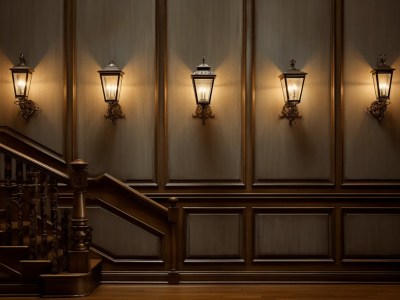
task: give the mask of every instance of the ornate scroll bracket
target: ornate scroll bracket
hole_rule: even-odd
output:
[[[377,100],[373,102],[369,108],[367,108],[367,111],[380,122],[383,120],[387,107],[390,103],[390,102]]]
[[[192,116],[193,118],[197,118],[202,119],[202,123],[203,125],[205,124],[205,120],[209,118],[214,118],[215,116],[215,114],[213,114],[210,105],[206,104],[198,104],[194,114]]]
[[[289,124],[291,127],[296,119],[300,119],[303,117],[299,113],[298,107],[294,104],[286,103],[283,107],[280,115],[279,116],[282,120],[282,118],[286,118],[289,120]]]
[[[106,113],[105,118],[110,120],[110,122],[114,125],[116,125],[116,121],[119,119],[121,119],[125,118],[125,114],[123,114],[122,109],[122,107],[117,103],[113,102],[108,104],[107,115]]]
[[[25,120],[29,120],[32,115],[37,111],[39,111],[39,106],[33,101],[29,99],[22,97],[17,98],[14,103],[17,105],[19,105],[21,111],[20,112]]]

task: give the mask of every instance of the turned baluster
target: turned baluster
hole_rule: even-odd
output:
[[[87,247],[87,235],[88,221],[86,215],[86,210],[85,195],[87,184],[87,173],[86,171],[87,163],[79,159],[74,161],[70,164],[72,171],[70,177],[71,185],[74,190],[74,196],[71,222],[72,236],[72,244],[68,260],[69,268],[69,272],[87,273],[90,269],[89,262],[89,251]]]
[[[41,225],[41,229],[40,250],[40,256],[43,260],[48,258],[48,243],[47,222],[47,186],[48,176],[44,174],[39,175],[39,176],[44,179],[40,181],[40,207]]]
[[[50,200],[51,208],[51,212],[52,234],[52,249],[51,254],[52,258],[51,259],[53,267],[52,270],[53,273],[59,273],[60,271],[59,257],[58,253],[59,247],[58,222],[58,197],[57,182],[54,177],[50,177],[48,185],[48,192]]]
[[[22,162],[17,161],[16,164],[16,174],[17,194],[16,201],[17,207],[18,209],[17,214],[18,234],[17,232],[18,245],[23,245],[24,232],[23,219],[23,202],[24,198],[23,187],[23,166]]]
[[[169,198],[168,219],[170,223],[170,248],[171,254],[170,258],[171,262],[170,270],[168,274],[168,284],[179,284],[180,278],[179,274],[176,269],[177,269],[177,224],[179,217],[179,208],[177,207],[178,199],[174,197]]]
[[[5,165],[5,189],[7,201],[6,210],[6,229],[5,244],[7,245],[11,245],[12,243],[12,160],[10,156],[6,155],[5,155],[4,159]]]
[[[40,173],[34,171],[31,167],[27,173],[30,184],[29,185],[30,189],[29,206],[29,224],[30,222],[29,229],[29,259],[37,259],[37,236],[38,228],[37,217],[38,213],[37,208],[37,204],[41,196],[40,191]]]
[[[61,270],[67,270],[68,264],[68,257],[69,237],[69,216],[70,212],[69,209],[65,209],[62,211],[61,226],[61,235],[60,239],[62,251],[62,255],[60,259]]]

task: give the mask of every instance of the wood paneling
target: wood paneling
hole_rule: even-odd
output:
[[[332,15],[333,4],[331,0],[291,0],[287,1],[275,0],[255,1],[255,21],[254,96],[254,170],[255,181],[257,185],[276,183],[297,184],[301,182],[330,182],[332,178],[333,133],[331,112],[332,96],[332,28],[333,24]],[[279,115],[284,104],[281,86],[278,76],[289,68],[289,61],[293,57],[297,62],[296,67],[308,73],[304,86],[302,101],[298,106],[303,117],[290,127],[287,119],[280,119]]]
[[[378,1],[372,0],[345,0],[344,5],[344,71],[343,93],[344,115],[344,180],[379,181],[400,180],[400,138],[400,122],[398,117],[400,113],[400,104],[399,89],[400,77],[396,70],[394,74],[391,95],[391,103],[388,107],[385,117],[381,123],[367,113],[367,108],[375,99],[373,83],[370,72],[376,65],[377,56],[381,53],[387,54],[387,63],[399,71],[400,65],[400,42],[398,38],[398,30],[400,23],[398,16],[399,1],[387,0]]]
[[[390,259],[400,259],[400,240],[398,237],[398,228],[400,228],[400,211],[398,208],[392,209],[383,209],[381,208],[371,209],[354,208],[344,210],[343,223],[344,239],[343,243],[344,259],[387,259],[391,261]]]
[[[167,177],[171,183],[188,181],[193,183],[206,182],[239,182],[243,180],[242,133],[242,65],[243,55],[242,51],[243,35],[243,5],[241,0],[206,0],[202,1],[194,0],[170,0],[167,6],[167,38],[168,67],[167,74],[167,106],[166,110],[167,128]],[[192,117],[196,107],[191,78],[191,74],[201,62],[203,57],[217,75],[215,80],[211,105],[216,118],[205,121],[205,125],[199,120]]]
[[[63,41],[64,31],[64,5],[64,0],[5,0],[1,2],[0,17],[0,100],[1,104],[0,115],[0,124],[10,127],[58,153],[64,155],[65,102],[64,95],[64,45]],[[10,68],[19,63],[18,57],[20,53],[24,53],[28,65],[34,69],[29,97],[41,108],[28,122],[21,116],[19,107],[14,104],[14,94]]]
[[[273,209],[255,209],[254,216],[254,241],[255,261],[273,261],[279,259],[303,259],[307,260],[320,259],[328,259],[332,260],[333,249],[332,248],[333,234],[331,221],[332,217],[332,211],[317,209],[301,208]]]
[[[155,182],[155,148],[155,129],[156,105],[155,101],[156,71],[155,1],[141,0],[84,0],[77,2],[77,31],[76,35],[77,77],[77,132],[78,148],[77,155],[88,162],[90,174],[95,175],[106,172],[122,180],[128,181]],[[97,71],[103,68],[112,59],[125,73],[122,83],[120,104],[127,118],[117,121],[115,127],[104,118],[107,108],[102,93],[100,80]]]
[[[158,236],[142,227],[140,227],[109,212],[100,207],[88,207],[87,212],[88,221],[89,226],[93,228],[92,237],[92,241],[94,246],[109,255],[115,259],[121,258],[138,259],[156,259],[160,260],[162,257],[162,241],[161,236]]]
[[[185,262],[199,262],[202,260],[215,260],[222,261],[232,259],[243,260],[243,244],[243,209],[239,208],[184,208],[185,216],[185,229],[186,251]]]

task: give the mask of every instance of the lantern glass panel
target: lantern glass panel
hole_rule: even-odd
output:
[[[194,81],[196,93],[196,97],[198,104],[209,104],[211,100],[211,95],[213,84],[214,79],[212,78],[194,78]]]
[[[282,76],[280,81],[281,83],[282,90],[284,98],[284,101],[286,104],[287,100],[287,95],[286,82],[286,78],[283,76]]]
[[[378,73],[377,76],[379,88],[379,99],[389,99],[390,94],[391,76],[393,74],[389,73]]]
[[[28,97],[29,93],[32,75],[32,73],[28,72],[13,72],[13,77],[14,87],[15,97]]]
[[[120,75],[118,74],[111,74],[107,75],[102,73],[101,77],[104,96],[106,102],[119,101],[119,93],[122,80],[120,79]]]
[[[287,94],[288,101],[300,102],[302,90],[303,82],[304,78],[302,77],[288,77],[286,78],[287,84]]]

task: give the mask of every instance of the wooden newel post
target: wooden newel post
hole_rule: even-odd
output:
[[[89,250],[86,243],[87,236],[86,234],[88,226],[88,220],[86,216],[86,210],[85,195],[87,184],[87,173],[86,168],[88,164],[82,160],[78,159],[70,163],[71,169],[70,182],[71,186],[74,190],[74,196],[71,222],[72,238],[72,242],[71,249],[68,254],[68,271],[71,273],[87,273],[90,271],[89,254]]]
[[[170,197],[169,200],[168,216],[168,220],[170,224],[170,254],[171,267],[168,276],[168,284],[179,284],[180,278],[179,274],[176,269],[177,267],[177,225],[179,217],[179,208],[177,207],[178,199],[175,197]]]

